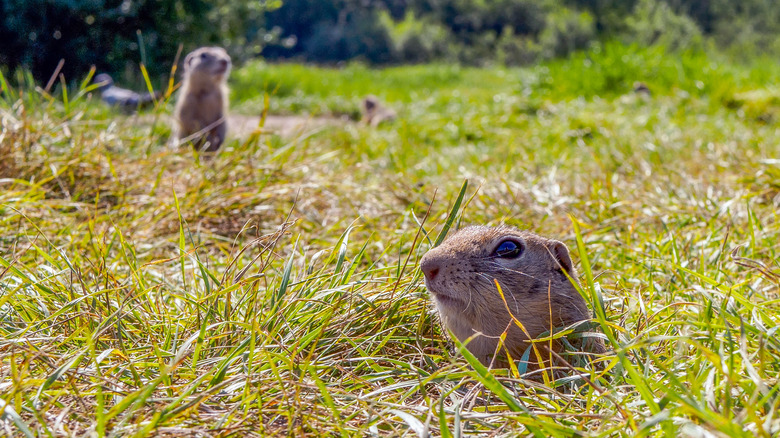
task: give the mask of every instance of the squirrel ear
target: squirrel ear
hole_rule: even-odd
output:
[[[559,241],[553,241],[553,242],[550,248],[551,253],[561,268],[571,275],[573,275],[573,263],[570,257],[569,252],[565,244]]]
[[[191,51],[185,58],[183,65],[183,70],[184,72],[188,71],[194,57],[192,52]]]

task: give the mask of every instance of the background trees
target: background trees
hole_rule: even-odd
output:
[[[474,65],[493,63],[528,64],[544,58],[561,57],[605,38],[643,45],[661,44],[673,49],[695,47],[708,40],[741,56],[763,53],[780,53],[780,8],[765,0],[730,1],[726,0],[283,0],[0,0],[0,65],[12,70],[24,65],[38,78],[48,78],[61,58],[66,60],[63,72],[70,78],[85,73],[92,64],[100,70],[131,77],[143,61],[154,76],[168,73],[179,45],[186,51],[205,43],[226,46],[237,62],[256,56],[323,63],[357,60],[375,64],[428,62],[438,60]]]
[[[30,70],[37,79],[48,79],[61,59],[66,59],[62,71],[69,78],[83,74],[93,65],[99,70],[132,77],[138,70],[138,63],[143,62],[152,74],[160,75],[169,72],[179,45],[186,51],[203,44],[220,44],[231,49],[232,54],[240,59],[260,54],[262,38],[267,34],[262,27],[265,12],[275,6],[273,2],[226,0],[0,0],[0,65],[12,69],[22,66]]]

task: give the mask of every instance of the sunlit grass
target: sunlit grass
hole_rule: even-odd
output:
[[[114,114],[77,90],[43,92],[16,80],[6,83],[0,105],[0,332],[0,394],[5,432],[18,435],[186,435],[199,431],[214,435],[460,436],[470,434],[557,436],[773,436],[780,433],[778,417],[780,222],[780,131],[771,73],[779,64],[731,65],[699,54],[671,55],[659,50],[607,47],[595,52],[524,70],[485,70],[438,66],[400,67],[378,71],[356,66],[335,70],[257,64],[236,70],[232,81],[236,112],[259,113],[264,89],[270,93],[271,112],[326,114],[356,112],[362,95],[377,94],[399,111],[399,120],[374,130],[353,123],[301,138],[234,139],[211,161],[165,147],[169,127]],[[416,262],[436,241],[449,217],[454,225],[508,223],[565,241],[578,261],[581,285],[610,340],[612,351],[580,378],[543,384],[503,370],[486,370],[447,341],[429,304]],[[634,80],[646,81],[654,92],[649,100],[629,92]],[[469,181],[461,204],[454,208],[465,179]],[[596,62],[583,71],[584,58]]]

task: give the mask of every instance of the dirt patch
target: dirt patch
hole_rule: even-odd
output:
[[[276,115],[268,115],[263,126],[263,132],[268,132],[279,135],[287,138],[300,136],[324,129],[330,126],[343,126],[350,122],[347,120],[329,117],[280,116]],[[242,138],[246,138],[253,132],[259,128],[260,117],[254,116],[236,115],[232,114],[228,116],[228,135],[233,137]]]
[[[291,138],[308,135],[330,127],[342,127],[353,122],[347,119],[328,117],[268,115],[261,132],[275,134],[285,138]],[[260,128],[260,117],[235,114],[228,114],[228,138],[246,139],[255,131]],[[155,123],[156,116],[152,114],[144,114],[127,117],[132,123],[149,124]],[[168,115],[157,116],[156,122],[171,126],[173,121],[172,116]]]

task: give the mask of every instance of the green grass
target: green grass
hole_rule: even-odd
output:
[[[20,436],[98,435],[125,436],[239,435],[404,436],[522,435],[549,436],[776,436],[779,432],[780,320],[780,121],[776,96],[777,60],[738,66],[710,56],[606,45],[602,49],[527,69],[470,69],[438,65],[371,70],[354,64],[338,70],[257,63],[235,70],[232,81],[235,112],[260,113],[264,89],[270,93],[271,113],[356,114],[360,97],[375,93],[400,112],[398,121],[373,129],[352,123],[297,140],[266,136],[251,141],[232,139],[213,161],[164,147],[170,129],[164,123],[113,114],[77,88],[49,95],[24,80],[4,81],[0,119],[0,405],[5,405],[2,430]],[[470,181],[452,225],[506,223],[563,240],[574,253],[584,290],[596,306],[613,347],[600,368],[585,370],[586,379],[561,380],[545,385],[504,370],[486,370],[446,340],[430,304],[416,264],[448,221],[465,180]],[[629,93],[634,80],[646,81],[654,93],[650,100]],[[169,113],[171,105],[162,105],[154,114]]]

